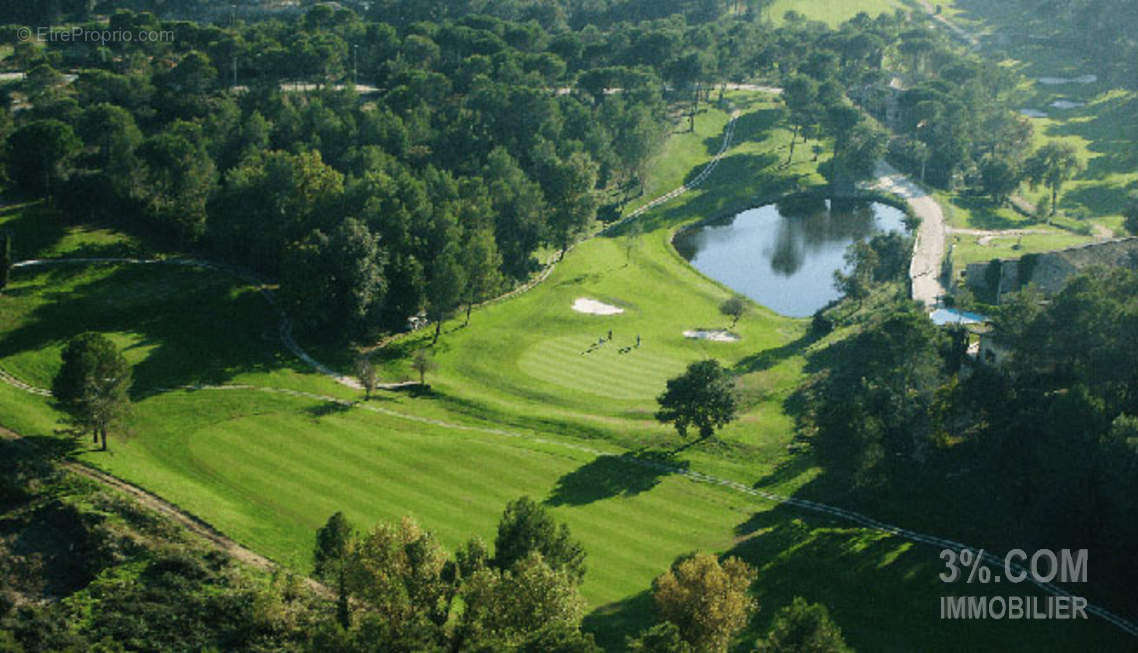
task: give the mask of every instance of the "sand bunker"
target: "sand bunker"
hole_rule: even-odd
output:
[[[687,330],[682,333],[687,338],[709,340],[719,342],[735,342],[740,340],[739,336],[723,329],[702,329],[698,330]]]
[[[1047,118],[1047,113],[1038,110],[1025,108],[1022,108],[1017,111],[1023,115],[1032,118]]]
[[[582,297],[575,300],[572,306],[573,310],[578,312],[596,315],[614,315],[623,313],[624,309],[592,299]]]
[[[1058,85],[1071,83],[1088,84],[1097,82],[1097,76],[1093,74],[1086,74],[1074,78],[1054,77],[1041,77],[1037,79],[1038,83],[1045,85]]]
[[[1051,107],[1063,110],[1077,108],[1085,106],[1085,103],[1066,100],[1055,100],[1050,105]]]

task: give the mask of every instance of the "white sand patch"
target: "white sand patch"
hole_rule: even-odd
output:
[[[1022,108],[1017,111],[1023,115],[1032,118],[1046,118],[1048,114],[1042,111],[1026,108]]]
[[[1050,104],[1051,107],[1063,110],[1077,108],[1085,106],[1085,103],[1066,100],[1056,100]]]
[[[1057,77],[1041,77],[1037,79],[1038,83],[1045,85],[1059,85],[1071,83],[1086,84],[1096,83],[1098,79],[1096,74],[1086,74],[1080,76],[1071,78]]]
[[[572,309],[578,312],[596,315],[614,315],[623,313],[624,309],[592,299],[582,297],[576,299],[572,305]]]
[[[739,336],[723,329],[713,329],[705,330],[702,329],[698,330],[687,330],[682,333],[687,338],[709,340],[719,342],[735,342],[740,340]]]

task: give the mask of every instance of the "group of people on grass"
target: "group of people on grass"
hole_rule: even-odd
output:
[[[613,332],[610,328],[607,335],[607,339],[603,334],[598,340],[598,341],[582,352],[581,355],[586,355],[591,353],[604,344],[613,340]],[[641,344],[641,338],[639,334],[636,335],[635,345],[629,345],[621,348],[618,352],[622,354],[630,352],[633,348],[639,348]]]

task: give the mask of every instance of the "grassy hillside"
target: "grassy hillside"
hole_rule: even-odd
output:
[[[1038,146],[1050,141],[1062,141],[1073,145],[1085,167],[1084,172],[1064,186],[1059,208],[1121,234],[1120,212],[1129,193],[1138,191],[1138,159],[1135,155],[1138,138],[1138,96],[1133,92],[1115,87],[1078,51],[1047,40],[1057,27],[1043,17],[1024,13],[1014,4],[986,2],[979,0],[953,0],[947,13],[961,26],[983,37],[986,56],[1002,57],[1005,65],[1025,75],[1029,81],[1022,86],[1015,100],[1019,108],[1047,115],[1031,118]],[[1099,78],[1092,83],[1040,84],[1038,78],[1077,78],[1093,74]],[[1043,188],[1025,191],[1032,201],[1045,195]]]
[[[773,103],[758,97],[738,123],[739,140],[705,186],[645,216],[646,231],[628,257],[619,238],[596,238],[574,249],[543,284],[523,296],[476,311],[469,327],[451,320],[435,353],[440,366],[428,395],[386,393],[356,408],[312,396],[250,389],[169,389],[193,383],[249,384],[359,400],[359,395],[310,371],[280,348],[274,314],[255,290],[216,273],[161,266],[68,267],[18,270],[0,302],[0,367],[44,386],[55,372],[60,348],[68,336],[92,327],[113,337],[135,366],[135,411],[106,453],[78,449],[79,458],[158,493],[247,545],[299,571],[307,571],[314,530],[334,511],[343,510],[360,526],[411,514],[453,548],[472,535],[490,540],[505,501],[526,493],[547,503],[584,543],[589,557],[584,592],[592,608],[587,624],[611,650],[652,620],[649,584],[676,557],[698,548],[741,555],[761,569],[756,591],[763,606],[742,648],[762,632],[777,609],[798,595],[828,604],[852,645],[865,650],[1035,649],[1056,643],[1122,651],[1128,642],[1100,621],[1078,624],[951,623],[935,618],[939,595],[965,591],[940,584],[937,549],[797,510],[786,509],[713,483],[702,483],[627,460],[632,455],[789,494],[797,492],[841,503],[844,490],[814,483],[820,473],[808,455],[792,455],[793,432],[787,397],[803,376],[804,352],[820,345],[804,339],[805,324],[756,307],[735,329],[743,338],[734,344],[687,340],[683,329],[726,325],[716,306],[729,292],[682,263],[667,242],[675,227],[818,181],[806,147],[789,168],[779,168],[787,137]],[[661,383],[689,361],[713,354],[740,373],[746,411],[717,441],[686,448],[673,432],[650,419]],[[67,425],[48,401],[0,384],[0,422],[27,435],[65,437]],[[700,116],[695,135],[682,136],[660,173],[671,179],[690,178],[719,147],[728,111],[716,109]],[[403,362],[410,351],[425,344],[425,334],[408,338],[377,354],[391,379],[411,374]],[[578,296],[624,307],[619,316],[599,317],[570,310]],[[75,232],[64,228],[26,256],[50,253]],[[615,340],[589,354],[580,354],[611,328]],[[638,333],[642,346],[622,355],[613,348],[633,344]]]

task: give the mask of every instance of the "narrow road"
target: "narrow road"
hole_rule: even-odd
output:
[[[917,234],[909,272],[912,298],[932,309],[946,292],[940,281],[942,264],[946,250],[947,227],[945,217],[937,201],[912,181],[885,162],[880,162],[876,168],[877,179],[873,186],[878,189],[902,197],[921,221]]]

